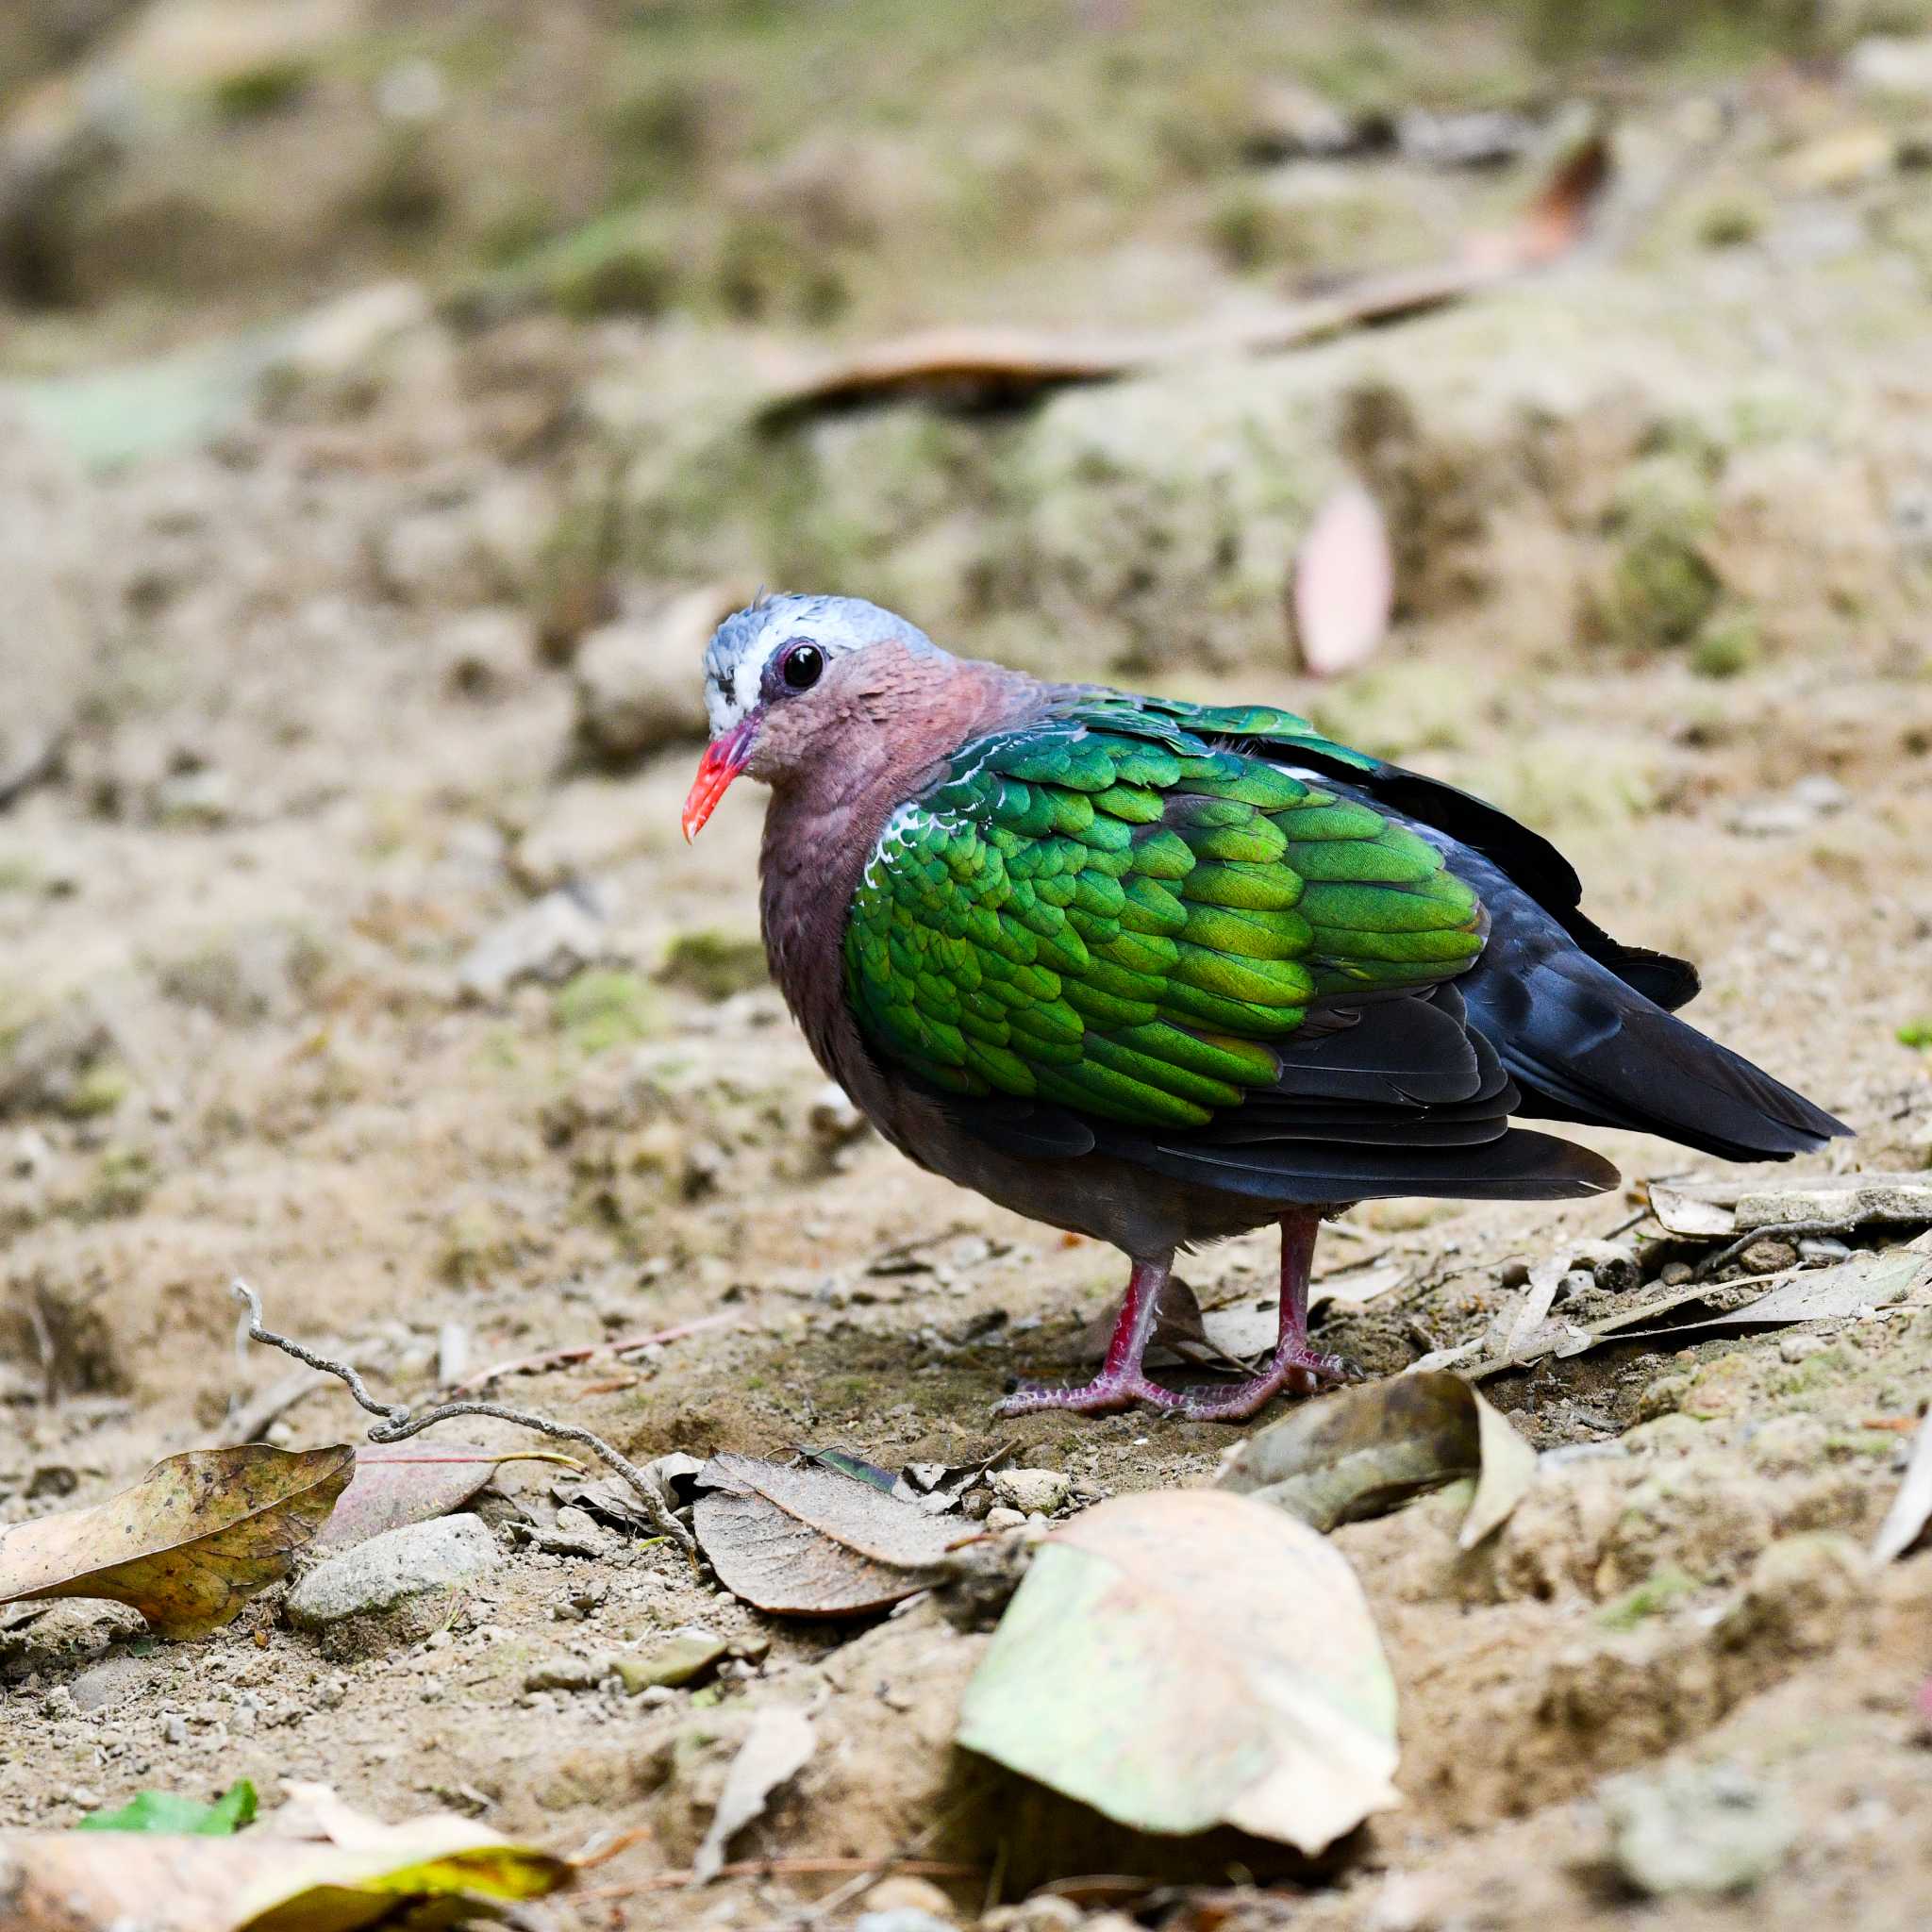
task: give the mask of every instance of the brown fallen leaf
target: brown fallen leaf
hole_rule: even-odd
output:
[[[285,1575],[294,1557],[310,1544],[353,1474],[356,1451],[347,1443],[300,1452],[246,1444],[184,1452],[155,1464],[137,1485],[93,1507],[33,1520],[0,1531],[0,1603],[56,1597],[99,1598],[130,1605],[164,1638],[200,1637],[227,1624],[252,1596]]]
[[[580,1472],[583,1465],[574,1457],[549,1451],[493,1451],[464,1442],[427,1440],[357,1447],[353,1475],[314,1541],[318,1548],[343,1549],[389,1530],[452,1513],[488,1484],[503,1462],[518,1460],[544,1461]]]
[[[1457,1540],[1468,1550],[1506,1520],[1536,1477],[1538,1452],[1460,1376],[1439,1372],[1417,1372],[1334,1393],[1309,1403],[1243,1441],[1218,1479],[1218,1486],[1283,1507],[1319,1530],[1392,1510],[1416,1495],[1469,1474],[1477,1477],[1475,1491]]]
[[[1314,676],[1336,676],[1357,668],[1373,657],[1386,634],[1394,605],[1394,564],[1386,524],[1374,496],[1358,483],[1349,483],[1333,492],[1322,506],[1303,537],[1294,567],[1292,601],[1296,638],[1304,668]]]
[[[692,1512],[698,1544],[726,1589],[761,1609],[777,1614],[841,1617],[883,1608],[941,1580],[947,1553],[959,1530],[916,1507],[821,1467],[790,1467],[728,1453],[710,1459],[697,1478],[702,1490]]]
[[[1225,1824],[1316,1855],[1372,1813],[1396,1804],[1395,1690],[1362,1591],[1340,1550],[1292,1516],[1240,1495],[1193,1489],[1117,1497],[1080,1513],[1044,1541],[963,1696],[957,1741],[1141,1831],[1187,1836]]]
[[[761,425],[774,428],[817,414],[910,395],[977,407],[1023,401],[1057,386],[1118,379],[1151,368],[1232,353],[1265,354],[1298,348],[1357,327],[1431,310],[1560,258],[1581,241],[1611,171],[1610,144],[1594,130],[1572,148],[1513,225],[1500,232],[1470,236],[1457,254],[1444,262],[1363,276],[1329,292],[1169,332],[1117,334],[958,325],[936,327],[874,345],[777,391],[757,412]]]

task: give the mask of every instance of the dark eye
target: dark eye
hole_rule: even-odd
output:
[[[798,641],[787,646],[779,661],[779,672],[783,684],[791,691],[802,691],[809,689],[819,681],[824,668],[824,655],[819,646],[808,641]]]

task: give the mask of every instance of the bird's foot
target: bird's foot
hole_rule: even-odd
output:
[[[1106,1413],[1142,1404],[1191,1421],[1239,1421],[1253,1415],[1279,1392],[1310,1395],[1322,1386],[1361,1379],[1363,1372],[1340,1355],[1319,1353],[1304,1342],[1278,1349],[1262,1373],[1229,1387],[1211,1385],[1182,1391],[1168,1390],[1140,1372],[1103,1374],[1088,1384],[1068,1388],[1026,1383],[994,1406],[994,1414],[1005,1417],[1052,1410],[1091,1414]]]
[[[1279,1346],[1262,1372],[1231,1387],[1194,1389],[1180,1399],[1176,1410],[1185,1420],[1232,1422],[1253,1416],[1278,1393],[1310,1396],[1323,1385],[1362,1379],[1362,1371],[1338,1354],[1317,1352],[1305,1341],[1291,1341]]]
[[[994,1414],[1005,1417],[1053,1410],[1090,1414],[1106,1413],[1141,1403],[1171,1410],[1183,1408],[1187,1398],[1157,1384],[1137,1369],[1117,1372],[1106,1371],[1087,1384],[1069,1388],[1024,1383],[994,1406]]]

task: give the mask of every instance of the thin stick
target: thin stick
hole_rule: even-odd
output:
[[[961,1862],[912,1857],[810,1857],[803,1856],[736,1861],[723,1865],[715,1875],[717,1879],[742,1877],[761,1878],[815,1875],[853,1874],[869,1879],[891,1871],[921,1876],[968,1878],[983,1875],[984,1867]],[[625,1883],[575,1890],[569,1895],[574,1900],[606,1899],[683,1888],[693,1883],[694,1874],[690,1869],[673,1869]]]
[[[654,1344],[673,1341],[735,1321],[733,1312],[723,1312],[654,1332],[633,1336],[615,1341],[573,1345],[528,1357],[499,1362],[453,1386],[449,1392],[455,1397],[508,1374],[539,1372],[554,1366],[567,1366],[607,1352],[619,1356]]]
[[[278,1349],[310,1367],[341,1380],[360,1407],[383,1420],[367,1433],[371,1441],[385,1444],[406,1440],[439,1423],[466,1415],[485,1416],[587,1448],[622,1477],[636,1493],[652,1526],[689,1552],[695,1548],[693,1536],[654,1491],[641,1471],[604,1439],[586,1428],[496,1404],[460,1401],[447,1402],[417,1414],[406,1405],[381,1403],[373,1397],[353,1365],[324,1357],[263,1325],[259,1298],[246,1282],[237,1277],[231,1291],[247,1307],[249,1339]]]
[[[1703,1280],[1761,1238],[1781,1238],[1790,1236],[1843,1235],[1847,1230],[1843,1221],[1811,1219],[1761,1224],[1749,1230],[1724,1247],[1706,1257],[1694,1268],[1692,1279]]]

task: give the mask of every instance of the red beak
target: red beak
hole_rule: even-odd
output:
[[[756,713],[708,743],[682,811],[682,829],[688,841],[695,838],[712,813],[723,795],[748,761],[757,728]]]

